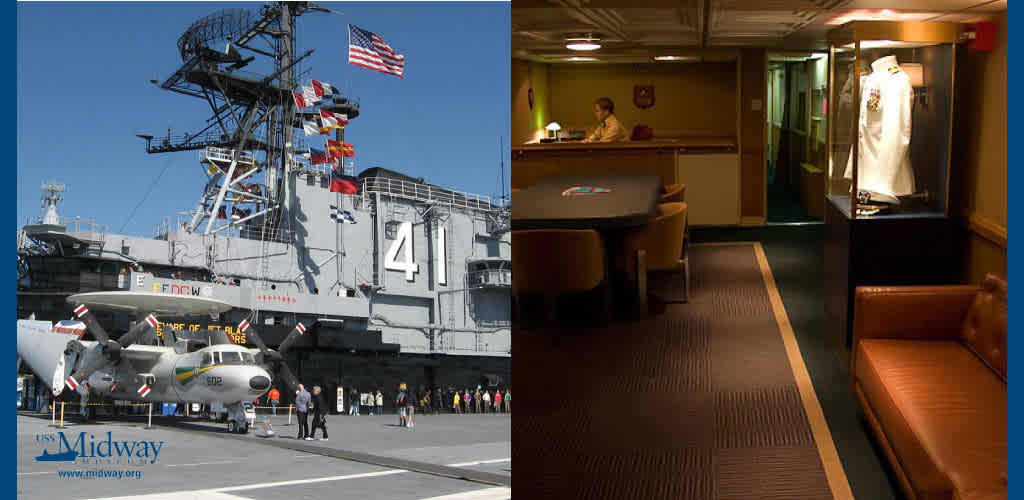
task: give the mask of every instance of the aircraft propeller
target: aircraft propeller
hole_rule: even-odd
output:
[[[81,381],[87,380],[90,375],[110,363],[118,363],[121,349],[129,346],[136,342],[142,333],[148,329],[155,329],[159,323],[154,315],[150,314],[143,321],[139,322],[118,340],[112,340],[87,307],[83,304],[74,309],[74,313],[86,326],[96,339],[102,350],[102,355],[94,358],[65,379],[65,384],[73,389],[77,390]]]
[[[239,331],[248,332],[251,337],[261,352],[264,362],[273,364],[277,370],[281,372],[285,381],[293,392],[297,389],[298,381],[288,366],[283,359],[283,354],[288,350],[298,337],[304,334],[306,330],[305,326],[301,322],[297,324],[285,339],[281,343],[277,351],[268,348],[256,330],[247,319],[241,322],[238,326]]]

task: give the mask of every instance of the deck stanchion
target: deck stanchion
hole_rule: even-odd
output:
[[[148,406],[148,414],[146,430],[151,428],[152,416],[152,402],[149,402],[147,406]]]
[[[287,425],[291,425],[292,413],[292,405],[289,405],[288,410],[288,420]]]
[[[61,406],[60,413],[61,413],[60,418],[60,424],[58,428],[62,428],[61,429],[65,428],[64,423],[64,416],[65,402],[61,402]]]

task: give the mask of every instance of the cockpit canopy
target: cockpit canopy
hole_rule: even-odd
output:
[[[221,365],[256,365],[254,357],[251,353],[247,352],[231,350],[219,350],[217,351],[208,351],[203,353],[201,362],[202,366]]]

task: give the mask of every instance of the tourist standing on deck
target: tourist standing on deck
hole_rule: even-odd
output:
[[[481,413],[481,393],[479,388],[477,388],[473,395],[474,407],[474,413]]]
[[[275,417],[277,415],[276,411],[280,401],[280,392],[275,386],[269,391],[268,396],[269,400],[272,407],[272,413]]]
[[[421,413],[425,414],[429,411],[430,393],[429,388],[423,395],[423,396],[419,401],[420,409]]]
[[[503,398],[500,389],[496,391],[494,397],[494,409],[496,413],[502,412],[502,404]]]
[[[456,414],[460,414],[462,413],[461,408],[460,395],[458,391],[457,390],[454,394],[453,403],[454,409]]]
[[[510,413],[511,409],[511,397],[510,390],[511,389],[507,388],[504,395],[503,399],[505,406],[505,411],[509,413]]]
[[[354,387],[350,389],[350,416],[359,415],[360,406],[359,395],[358,391]]]
[[[418,393],[410,391],[409,396],[405,398],[406,410],[406,427],[413,428],[413,420],[415,409],[417,403]]]
[[[407,427],[407,418],[406,401],[408,398],[405,388],[400,388],[399,393],[396,398],[396,406],[398,411],[399,419],[399,425],[403,427]]]
[[[298,423],[299,427],[297,439],[313,440],[310,436],[308,425],[308,414],[309,404],[311,400],[310,392],[306,391],[303,384],[299,384],[295,400]]]
[[[377,415],[382,415],[383,411],[383,396],[382,392],[378,389],[376,393],[375,400],[376,411]]]
[[[314,440],[317,428],[322,429],[323,436],[320,441],[328,441],[328,436],[326,424],[327,405],[319,386],[314,386],[312,395],[313,399],[313,424],[309,439]]]
[[[483,407],[483,412],[485,413],[489,411],[491,402],[491,396],[488,390],[484,390],[482,395]]]

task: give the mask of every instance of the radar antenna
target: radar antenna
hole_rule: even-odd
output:
[[[45,211],[42,223],[50,225],[59,225],[59,217],[57,211],[57,204],[63,201],[62,193],[66,190],[66,186],[52,182],[42,185],[43,194],[41,198],[42,207]]]

